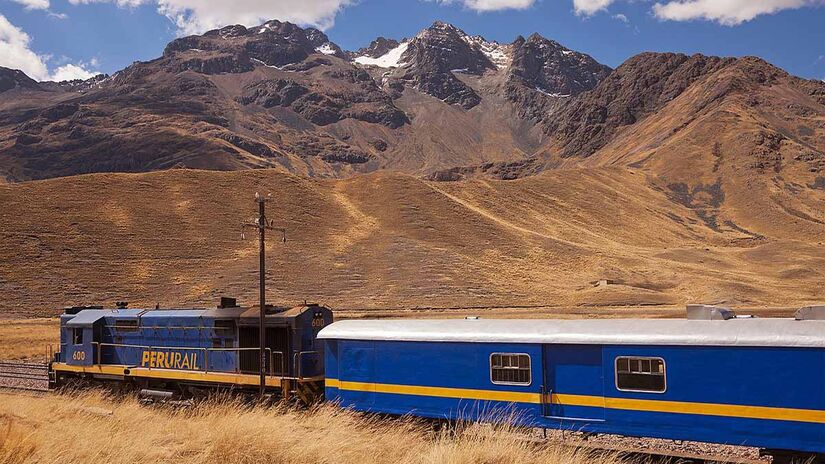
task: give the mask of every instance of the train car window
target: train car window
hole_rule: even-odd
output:
[[[514,385],[530,385],[531,381],[531,360],[529,355],[516,353],[493,353],[490,357],[490,368],[491,382],[495,384]]]
[[[72,333],[73,337],[73,344],[77,345],[82,344],[83,344],[83,329],[81,328],[74,328]]]
[[[660,393],[666,392],[666,370],[664,360],[660,358],[646,357],[617,357],[615,362],[616,382],[616,388],[621,391]]]
[[[119,319],[115,321],[114,327],[117,331],[124,332],[133,332],[139,330],[139,323],[137,319]]]

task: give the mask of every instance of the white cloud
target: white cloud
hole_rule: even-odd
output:
[[[231,24],[242,24],[248,26],[254,26],[271,19],[285,20],[326,29],[332,26],[336,15],[344,7],[352,3],[349,0],[237,0],[230,2],[223,0],[158,0],[158,10],[172,20],[183,33],[197,33]]]
[[[35,80],[43,80],[48,78],[48,69],[42,57],[38,55],[29,48],[30,38],[26,33],[9,22],[5,16],[0,15],[0,66],[2,66],[21,70]]]
[[[135,7],[139,6],[143,4],[152,3],[148,0],[69,0],[69,4],[70,3],[74,5],[84,4],[101,3],[114,3],[120,7]]]
[[[24,6],[26,9],[33,10],[45,10],[49,8],[50,4],[49,0],[13,0],[14,2]]]
[[[783,10],[825,5],[825,0],[666,0],[652,5],[652,13],[659,19],[676,21],[705,20],[731,26],[740,24],[751,20],[760,15],[777,13]],[[620,0],[573,0],[574,11],[579,16],[591,16],[598,12],[607,10],[609,6]]]
[[[54,71],[49,80],[58,81],[74,80],[77,79],[86,80],[100,73],[87,70],[82,65],[68,64],[59,67]]]
[[[135,7],[147,4],[157,5],[158,12],[166,16],[175,23],[181,33],[194,34],[233,24],[240,24],[248,26],[256,26],[270,19],[277,19],[326,29],[332,26],[335,18],[342,8],[352,4],[356,0],[236,0],[232,1],[222,0],[69,0],[71,4],[114,3],[121,7]],[[478,0],[482,1],[502,1],[500,0]]]
[[[700,19],[714,21],[724,25],[734,26],[751,20],[760,15],[776,13],[783,10],[800,8],[825,4],[824,0],[676,0],[663,3],[656,3],[653,7],[653,12],[656,17],[667,20],[684,21]]]
[[[626,24],[629,23],[629,20],[627,16],[623,14],[619,13],[614,15],[613,14],[612,18],[622,22]]]
[[[589,16],[603,10],[606,10],[608,6],[614,2],[614,0],[574,0],[573,3],[575,14],[582,16]]]
[[[532,6],[535,2],[535,0],[435,0],[441,4],[450,4],[459,3],[469,9],[480,12],[497,11],[511,9],[523,10]]]
[[[29,35],[9,22],[6,17],[0,14],[0,66],[21,70],[30,77],[38,81],[51,80],[62,80],[92,77],[98,73],[87,69],[88,65],[83,63],[73,64],[66,64],[57,68],[54,73],[50,73],[47,64],[50,56],[40,55],[31,50],[30,45],[31,39]],[[95,66],[96,60],[92,61],[91,66]]]

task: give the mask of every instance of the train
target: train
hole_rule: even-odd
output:
[[[686,319],[507,320],[471,317],[460,319],[390,319],[333,321],[333,311],[318,304],[265,308],[265,356],[260,357],[259,307],[239,307],[234,299],[224,297],[216,309],[142,309],[87,307],[67,308],[60,320],[60,346],[50,363],[50,386],[56,388],[79,381],[107,382],[139,389],[143,393],[162,397],[198,395],[218,389],[253,391],[259,388],[261,361],[264,365],[266,390],[273,395],[305,402],[328,401],[358,411],[398,416],[410,415],[439,420],[496,420],[503,417],[527,427],[705,442],[754,447],[778,461],[802,458],[825,462],[825,306],[804,307],[792,318],[763,318],[740,316],[725,306],[688,305]]]

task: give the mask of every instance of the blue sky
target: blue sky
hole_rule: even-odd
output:
[[[731,56],[758,55],[802,77],[825,80],[825,0],[662,0],[658,3],[642,0],[300,0],[49,0],[0,0],[0,65],[20,68],[37,79],[80,77],[92,72],[112,73],[137,60],[147,60],[160,55],[166,43],[177,36],[231,23],[257,24],[264,18],[286,19],[324,28],[332,40],[346,49],[357,49],[379,35],[395,38],[411,36],[437,19],[454,24],[472,34],[480,34],[491,40],[510,42],[517,36],[537,32],[614,67],[636,53],[651,50]]]

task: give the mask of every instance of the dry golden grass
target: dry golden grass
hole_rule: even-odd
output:
[[[603,464],[619,463],[616,456],[517,439],[519,431],[507,426],[495,427],[476,423],[435,432],[424,424],[410,420],[393,420],[370,418],[327,404],[305,411],[282,407],[255,407],[218,401],[184,410],[141,406],[132,398],[112,399],[94,392],[78,396],[59,395],[34,398],[0,393],[0,464],[105,462],[109,464],[214,462],[225,463],[411,463],[486,463],[549,463],[582,464],[596,462]]]
[[[106,304],[127,300],[133,307],[215,305],[221,295],[238,297],[241,305],[257,301],[257,244],[253,237],[240,238],[239,223],[254,216],[254,192],[273,192],[271,218],[288,229],[288,243],[268,242],[269,301],[291,305],[307,300],[330,305],[335,309],[382,310],[388,308],[530,306],[597,308],[646,305],[679,306],[692,302],[723,303],[739,307],[800,306],[820,301],[825,237],[825,219],[806,227],[804,240],[796,233],[786,234],[774,226],[794,222],[781,214],[735,221],[738,226],[764,237],[757,239],[737,230],[714,231],[694,210],[679,203],[652,177],[631,170],[602,168],[547,172],[539,176],[508,182],[481,181],[434,183],[395,173],[381,173],[337,181],[308,180],[269,170],[234,172],[172,171],[144,174],[102,174],[0,186],[0,315],[53,316],[56,308],[74,304]],[[765,211],[750,204],[747,211]]]
[[[0,319],[0,360],[46,359],[49,345],[55,350],[59,350],[59,319]]]

